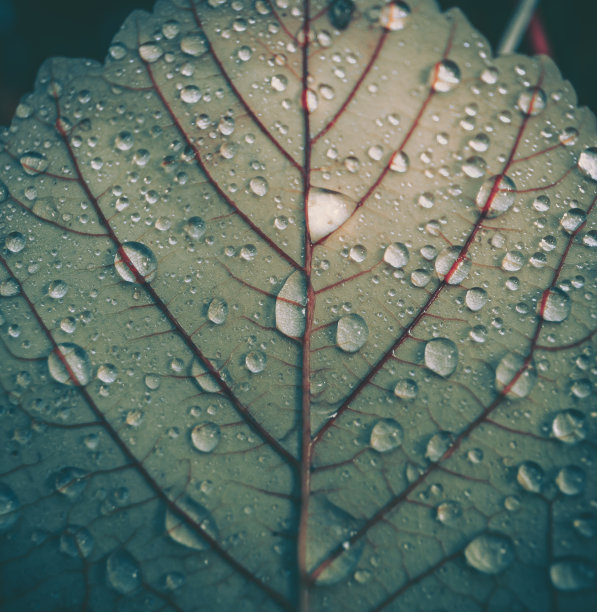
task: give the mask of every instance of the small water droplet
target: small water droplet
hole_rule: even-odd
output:
[[[536,370],[532,361],[525,365],[525,359],[514,353],[507,353],[500,361],[496,369],[496,389],[501,392],[507,389],[506,396],[513,399],[525,398],[530,393],[536,382],[537,378]],[[516,378],[515,382],[512,381]]]
[[[126,151],[130,150],[133,146],[134,142],[134,137],[132,133],[128,131],[120,131],[116,137],[114,143],[116,148],[121,151]]]
[[[90,359],[86,351],[75,343],[62,343],[57,345],[53,351],[48,355],[48,366],[49,372],[53,379],[60,383],[67,385],[84,386],[88,384],[91,380],[92,374],[92,368]]]
[[[140,569],[137,562],[129,552],[123,549],[119,549],[111,553],[106,560],[106,574],[109,585],[118,592],[125,595],[131,593],[139,588],[142,582]]]
[[[514,546],[510,538],[503,534],[493,532],[489,532],[480,535],[473,539],[465,548],[465,558],[469,565],[478,571],[482,573],[491,575],[500,573],[509,567],[514,559]]]
[[[196,57],[202,54],[205,50],[205,46],[202,37],[198,35],[189,35],[182,38],[180,44],[180,48],[182,52],[188,55]]]
[[[438,505],[436,509],[436,517],[442,524],[449,525],[455,523],[462,514],[462,507],[460,503],[455,501],[447,501]]]
[[[394,172],[400,173],[404,173],[408,171],[409,167],[409,159],[406,153],[402,151],[395,151],[391,157],[389,169]]]
[[[454,372],[458,364],[458,350],[455,343],[451,340],[446,338],[434,338],[426,343],[424,351],[424,361],[426,366],[433,372],[443,377],[448,377]]]
[[[336,335],[336,343],[339,348],[346,352],[356,352],[366,343],[369,333],[368,327],[365,321],[360,315],[353,314],[340,318],[337,324]]]
[[[362,262],[366,259],[367,255],[367,249],[362,245],[359,244],[352,246],[349,252],[349,257],[354,261],[358,263]]]
[[[484,289],[477,287],[473,287],[467,291],[465,297],[465,301],[466,305],[471,311],[476,312],[482,309],[487,302],[488,297],[487,293]]]
[[[25,236],[21,233],[17,231],[13,231],[6,235],[4,242],[6,249],[12,253],[19,253],[24,249],[26,241]]]
[[[157,269],[157,260],[152,250],[144,244],[139,242],[125,242],[117,251],[114,258],[114,266],[119,276],[126,282],[135,283],[151,282],[155,278]]]
[[[435,270],[439,278],[445,280],[445,282],[451,285],[456,285],[461,283],[468,275],[472,267],[472,261],[466,255],[461,257],[462,248],[458,246],[452,246],[444,249],[438,254],[435,263]]]
[[[312,242],[316,242],[330,234],[344,223],[352,214],[356,206],[356,202],[350,198],[336,191],[320,188],[311,187],[309,190],[307,200],[308,225],[310,238]]]
[[[391,266],[395,268],[403,268],[409,262],[409,251],[404,243],[396,242],[387,246],[384,252],[383,260]]]
[[[388,452],[397,448],[402,444],[403,438],[403,430],[400,424],[393,419],[383,419],[376,422],[370,434],[370,446],[376,451],[380,453]]]
[[[97,373],[97,379],[106,384],[111,384],[116,381],[118,375],[118,371],[115,365],[108,363],[106,363],[99,366]]]
[[[278,92],[282,92],[286,90],[288,82],[288,80],[286,76],[279,74],[272,77],[270,82],[272,89]]]
[[[48,285],[47,290],[47,294],[50,298],[55,299],[61,299],[66,295],[68,291],[68,287],[67,283],[62,280],[52,280]]]
[[[184,227],[184,231],[190,238],[197,239],[201,238],[204,234],[206,230],[206,225],[202,218],[197,216],[193,216],[188,219]]]
[[[460,83],[461,77],[460,67],[453,61],[448,59],[444,59],[436,64],[432,70],[430,76],[430,87],[436,92],[444,93],[452,90]]]
[[[477,208],[481,211],[485,211],[487,218],[493,218],[506,212],[514,204],[516,185],[507,175],[495,175],[484,181],[477,194],[475,201]]]

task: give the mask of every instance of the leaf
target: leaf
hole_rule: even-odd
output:
[[[105,64],[55,58],[42,66],[34,92],[23,100],[1,142],[2,425],[4,453],[0,483],[4,609],[276,610],[594,609],[596,561],[594,363],[597,141],[594,116],[575,106],[575,95],[548,58],[492,57],[486,42],[457,10],[441,15],[432,2],[287,3],[159,2],[153,14],[133,12],[113,41]]]

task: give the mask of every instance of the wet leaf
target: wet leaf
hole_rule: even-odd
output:
[[[593,609],[597,596],[595,530],[595,218],[597,141],[594,116],[576,106],[575,94],[548,58],[493,57],[487,44],[458,11],[440,14],[432,2],[239,3],[162,0],[152,13],[134,12],[112,42],[105,64],[56,58],[43,65],[33,92],[0,139],[2,461],[0,515],[4,609],[159,610],[254,610]]]

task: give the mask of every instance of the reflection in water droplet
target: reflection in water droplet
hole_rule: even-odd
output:
[[[395,31],[402,30],[405,26],[411,13],[411,10],[408,4],[399,0],[394,0],[385,4],[381,10],[379,21],[381,27],[391,31]]]
[[[210,374],[208,370],[198,359],[194,359],[191,366],[191,373],[194,378],[201,389],[210,393],[216,393],[220,391],[221,387],[219,381]]]
[[[50,282],[47,288],[47,294],[50,298],[55,299],[61,299],[66,295],[68,291],[68,287],[67,283],[62,280],[55,280]]]
[[[448,59],[444,59],[436,64],[432,70],[430,76],[430,86],[434,91],[443,93],[451,91],[460,83],[461,75],[459,66],[453,61]]]
[[[35,151],[31,151],[22,155],[19,160],[22,167],[26,174],[33,176],[37,175],[43,172],[47,169],[49,162],[45,156]]]
[[[128,594],[138,589],[141,585],[141,573],[137,562],[131,554],[123,549],[119,549],[110,554],[106,561],[106,574],[108,583],[113,589],[122,594]]]
[[[589,147],[580,154],[578,161],[578,167],[584,175],[597,182],[597,147]]]
[[[524,398],[530,393],[536,382],[537,378],[536,370],[532,361],[525,367],[525,358],[513,353],[507,353],[500,361],[496,369],[496,387],[499,392],[503,391],[507,388],[506,396],[513,399],[518,398]],[[516,376],[516,381],[512,383]]]
[[[471,178],[476,179],[480,178],[484,176],[486,171],[486,161],[482,157],[478,156],[472,156],[467,159],[462,165],[462,170],[464,174]]]
[[[87,472],[79,468],[73,467],[64,467],[57,472],[54,477],[54,484],[55,490],[63,495],[72,501],[79,497],[85,489],[87,485]]]
[[[402,243],[398,242],[394,242],[387,246],[384,252],[383,260],[394,268],[402,268],[409,262],[409,252],[406,246]]]
[[[85,386],[90,382],[92,375],[92,367],[91,362],[87,353],[83,348],[73,343],[62,343],[57,345],[48,357],[48,367],[50,374],[56,381],[66,385]]]
[[[160,46],[154,43],[146,43],[139,46],[139,55],[145,62],[152,63],[158,60],[163,55],[163,51]]]
[[[185,233],[191,238],[198,239],[202,237],[206,231],[206,227],[205,223],[202,218],[197,216],[194,216],[189,218],[184,227]]]
[[[269,188],[269,184],[265,178],[261,176],[257,176],[252,178],[249,182],[249,186],[253,194],[259,197],[264,197],[267,193]]]
[[[584,414],[577,410],[573,409],[569,409],[557,413],[552,423],[552,431],[554,436],[560,441],[571,444],[576,443],[585,439],[587,435],[587,426]]]
[[[201,98],[201,94],[200,90],[197,86],[191,85],[183,87],[180,91],[180,99],[184,102],[188,104],[194,104],[198,102]]]
[[[562,494],[570,496],[579,495],[584,491],[586,483],[586,474],[582,468],[574,465],[569,465],[560,469],[556,476],[555,482]]]
[[[118,150],[123,151],[127,151],[131,149],[134,143],[134,137],[132,133],[128,131],[122,131],[115,137],[115,146]]]
[[[272,89],[278,92],[282,92],[285,91],[288,83],[288,80],[286,76],[279,74],[272,77],[270,82]]]
[[[493,532],[489,532],[480,535],[475,538],[469,543],[465,549],[465,558],[469,565],[481,573],[493,575],[502,572],[510,566],[514,559],[514,546],[510,538],[503,534]]]
[[[486,303],[488,298],[487,293],[484,289],[477,287],[473,287],[467,291],[465,297],[465,301],[466,305],[471,311],[476,312],[482,309]]]
[[[453,433],[446,431],[440,431],[432,436],[429,440],[427,446],[425,456],[430,462],[436,462],[440,460],[452,445],[453,441]]]
[[[558,288],[552,288],[549,291],[545,300],[541,300],[538,304],[537,309],[538,313],[542,316],[545,321],[554,322],[563,322],[568,316],[571,309],[570,298],[565,292]]]
[[[551,581],[554,587],[561,591],[577,591],[593,587],[596,575],[595,568],[589,561],[571,557],[566,557],[557,560],[551,564],[549,571]]]
[[[455,343],[451,340],[446,338],[434,338],[426,343],[424,353],[424,361],[426,366],[433,372],[443,377],[448,377],[454,372],[458,364],[458,350]]]
[[[350,314],[340,319],[337,324],[336,335],[336,343],[339,348],[346,352],[356,352],[364,345],[368,338],[369,331],[366,322],[361,316],[354,314]]]
[[[565,232],[570,233],[577,231],[586,220],[586,212],[579,208],[573,208],[562,215],[560,222],[561,227]]]
[[[547,98],[545,93],[540,87],[529,87],[520,94],[517,101],[517,105],[523,114],[531,116],[539,115],[538,114],[545,109]]]
[[[506,212],[514,204],[516,185],[507,175],[495,175],[485,180],[479,189],[475,201],[477,208],[481,211],[486,211],[487,218],[494,218]]]
[[[382,453],[388,452],[397,448],[402,444],[403,438],[403,430],[400,424],[393,419],[381,419],[375,424],[370,435],[370,446],[376,451]]]
[[[4,483],[0,482],[0,533],[6,531],[12,527],[19,517],[19,513],[20,503],[15,493],[9,486]]]
[[[530,492],[539,493],[543,483],[545,475],[543,470],[540,465],[532,461],[525,461],[519,465],[517,472],[517,480],[521,487]]]
[[[404,173],[408,171],[409,165],[409,159],[406,153],[402,151],[397,151],[393,153],[390,162],[389,169],[394,172],[400,173]]]
[[[25,246],[26,241],[25,236],[21,233],[17,231],[13,231],[8,234],[7,235],[4,242],[5,248],[12,253],[18,253],[22,251]]]
[[[354,261],[358,263],[362,262],[366,259],[367,255],[367,249],[363,245],[357,244],[350,248],[349,257]]]
[[[438,505],[436,509],[436,518],[443,524],[447,525],[455,523],[462,514],[462,508],[461,504],[455,501],[447,501]]]
[[[267,358],[265,354],[260,351],[251,351],[246,355],[245,360],[245,365],[248,370],[253,373],[258,373],[263,371],[267,362]]]
[[[224,324],[226,320],[228,315],[228,305],[226,301],[221,298],[217,297],[212,299],[208,307],[207,316],[210,321],[215,324],[219,325]]]
[[[440,279],[444,279],[447,284],[454,285],[460,284],[468,275],[472,266],[472,262],[467,256],[461,257],[462,247],[452,246],[442,250],[437,257],[435,263],[435,271]]]
[[[217,540],[219,536],[217,525],[210,512],[188,495],[176,500],[176,506],[181,509],[182,513],[189,518],[184,519],[169,506],[167,507],[165,517],[165,528],[169,537],[176,542],[188,548],[201,551],[209,549],[209,545],[206,539],[199,534],[204,533],[213,540]],[[200,530],[195,527],[199,526]]]
[[[95,543],[94,539],[90,532],[84,527],[77,525],[69,525],[60,536],[59,547],[61,552],[73,558],[87,558],[93,550]]]
[[[325,189],[312,187],[309,190],[307,200],[308,225],[310,238],[312,242],[316,242],[328,235],[342,225],[351,215],[356,207],[356,202],[350,198],[336,191]]]
[[[195,426],[191,432],[191,439],[194,447],[199,451],[205,453],[210,453],[216,448],[220,441],[221,435],[220,427],[215,423],[211,422],[207,422]]]
[[[151,249],[147,246],[138,242],[125,242],[117,251],[114,258],[114,266],[119,276],[126,282],[135,283],[151,282],[155,278],[157,269],[157,260]]]
[[[276,326],[278,330],[287,336],[297,338],[303,335],[305,328],[306,284],[303,274],[297,270],[289,276],[277,296],[275,310],[275,316]]]
[[[409,400],[416,398],[418,391],[418,385],[414,380],[410,379],[402,379],[397,382],[394,389],[394,394],[401,399]]]

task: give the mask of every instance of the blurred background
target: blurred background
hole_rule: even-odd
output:
[[[7,125],[21,96],[32,89],[36,73],[43,60],[52,56],[80,57],[103,60],[110,41],[128,14],[135,8],[150,10],[156,0],[0,0],[0,125]],[[564,77],[572,82],[577,92],[580,104],[597,111],[597,2],[586,0],[542,0],[539,13],[553,56]],[[495,3],[485,0],[437,1],[443,9],[458,5],[478,30],[484,34],[495,48],[516,5],[516,0],[501,0]],[[527,53],[532,51],[526,41],[520,51]]]

